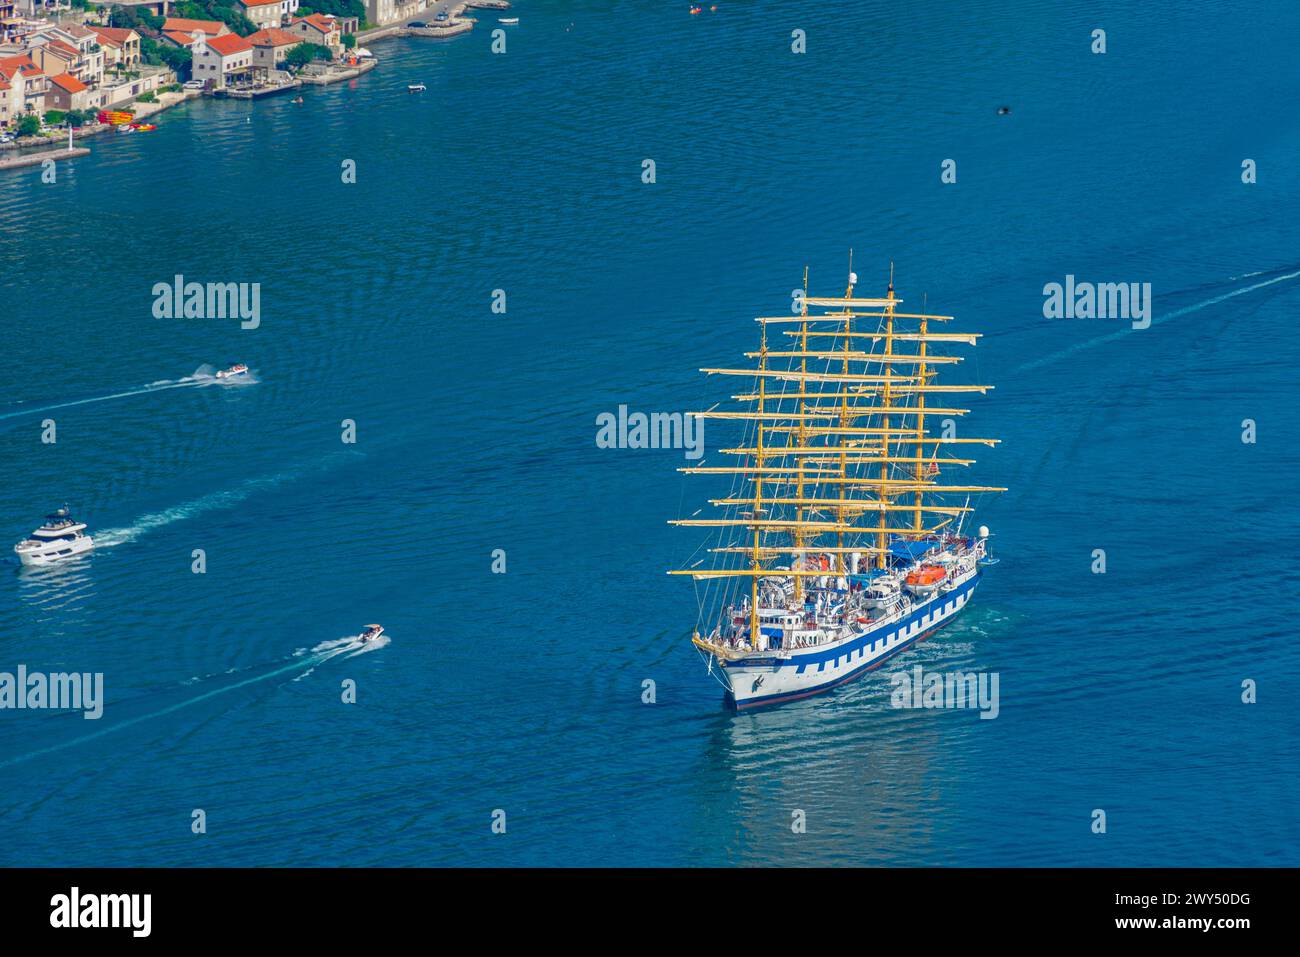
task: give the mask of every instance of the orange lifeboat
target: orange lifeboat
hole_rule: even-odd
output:
[[[946,572],[941,566],[931,565],[926,565],[906,576],[905,584],[909,586],[929,586],[936,585],[945,578]]]

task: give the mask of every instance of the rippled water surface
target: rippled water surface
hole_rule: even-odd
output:
[[[66,500],[101,539],[93,557],[52,571],[0,573],[0,669],[103,671],[104,718],[0,710],[0,864],[1300,864],[1296,793],[1295,504],[1300,191],[1294,60],[1300,18],[1292,4],[1037,4],[732,3],[695,18],[681,4],[520,2],[505,57],[489,54],[491,15],[457,41],[379,41],[380,68],[353,83],[255,104],[198,100],[161,115],[156,133],[97,139],[48,186],[35,168],[1,173],[0,540],[14,542]],[[1001,715],[891,709],[887,668],[832,694],[764,713],[733,716],[686,640],[696,615],[692,585],[665,575],[701,543],[696,531],[665,525],[704,506],[712,485],[678,473],[682,452],[596,449],[597,413],[708,408],[738,390],[697,368],[736,365],[757,340],[753,317],[785,309],[807,263],[815,290],[840,292],[852,246],[863,293],[882,290],[892,258],[901,294],[984,336],[959,375],[998,387],[969,401],[969,429],[1003,438],[968,474],[1010,492],[978,503],[1001,558],[960,620],[897,663],[1000,674]],[[1153,325],[1042,319],[1042,285],[1065,278],[1153,284]],[[174,277],[261,283],[261,323],[153,318],[151,288]],[[185,380],[201,367],[248,362],[258,381],[238,388]],[[369,650],[335,641],[382,621],[392,642]],[[1107,29],[1108,53],[1089,53],[1093,28]],[[807,31],[808,54],[790,53],[792,29]],[[957,160],[958,183],[939,183],[943,159]],[[1089,832],[1094,808],[1107,810],[1108,834]],[[1257,161],[1259,183],[1241,183],[1242,159]],[[207,811],[208,834],[190,833],[193,809]],[[1243,680],[1258,682],[1258,704],[1240,703]],[[496,808],[508,812],[507,835],[489,832]],[[496,548],[507,551],[507,575],[489,573]],[[807,834],[791,833],[791,810],[807,812]],[[490,311],[493,289],[508,292],[507,314]],[[1240,441],[1245,418],[1258,421],[1258,443]],[[357,444],[340,442],[342,420],[356,421]],[[644,158],[656,160],[657,183],[639,181]],[[640,703],[644,680],[656,681],[657,705]],[[57,443],[40,442],[42,420],[56,421]]]

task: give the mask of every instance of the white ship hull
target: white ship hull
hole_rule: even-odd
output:
[[[725,681],[730,690],[729,698],[738,710],[793,701],[823,692],[861,676],[953,619],[968,603],[980,579],[980,572],[976,569],[951,582],[955,586],[947,592],[916,603],[905,615],[867,627],[838,641],[806,649],[784,649],[718,662]]]
[[[21,564],[25,566],[41,566],[54,564],[91,551],[94,547],[92,537],[84,536],[71,541],[62,541],[37,549],[15,549]]]

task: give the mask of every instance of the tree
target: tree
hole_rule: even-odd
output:
[[[285,59],[286,65],[297,70],[314,60],[332,60],[332,53],[328,48],[322,45],[309,43],[301,43],[290,50]]]
[[[17,132],[19,136],[33,136],[38,135],[41,131],[41,124],[39,118],[33,114],[28,114],[21,117],[17,124]]]
[[[44,114],[44,121],[47,126],[56,126],[62,124],[66,115],[63,111],[51,109]]]
[[[344,48],[351,50],[355,48],[357,43],[356,38],[354,34],[349,33],[342,36],[341,41]]]
[[[192,67],[192,54],[189,49],[174,47],[167,45],[159,45],[158,54],[162,62],[176,73],[177,77],[181,79],[190,79]]]

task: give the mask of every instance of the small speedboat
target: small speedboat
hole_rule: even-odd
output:
[[[15,545],[14,549],[22,565],[45,565],[64,560],[89,551],[94,547],[93,539],[84,533],[86,525],[72,518],[66,506],[48,515],[46,523],[32,533],[31,537]]]
[[[519,22],[519,18],[515,17],[508,18],[499,18],[498,22],[504,25],[517,25]]]
[[[427,88],[424,83],[408,84],[408,93],[424,92]]]
[[[365,626],[365,629],[359,637],[360,641],[365,642],[373,640],[381,636],[384,632],[383,626],[378,624],[370,624]]]
[[[225,370],[218,371],[215,378],[222,379],[227,379],[247,375],[250,369],[244,364],[238,363]]]

